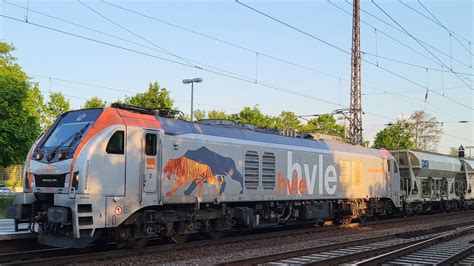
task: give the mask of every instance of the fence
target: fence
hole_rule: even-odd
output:
[[[11,180],[11,182],[20,181],[21,183],[24,172],[24,166],[22,165],[13,165],[6,168],[0,166],[0,183],[6,184],[4,183]]]

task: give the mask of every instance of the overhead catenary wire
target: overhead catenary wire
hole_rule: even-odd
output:
[[[286,89],[260,80],[256,83],[254,78],[245,76],[240,74],[228,71],[188,59],[187,60],[203,65],[199,66],[194,64],[190,64],[154,55],[149,53],[103,41],[77,34],[68,32],[47,26],[36,23],[26,22],[19,19],[0,14],[3,17],[12,20],[29,24],[34,26],[53,31],[67,35],[83,39],[130,52],[135,53],[176,64],[193,68],[200,69],[207,72],[215,74],[250,83],[254,83],[260,86],[281,91],[315,100],[336,106],[343,107],[343,106],[337,103],[312,96],[303,94]],[[35,11],[37,13],[48,16],[79,27],[88,29],[98,33],[105,34],[105,33],[74,23],[43,13]],[[130,42],[155,51],[158,49],[134,42]],[[107,34],[108,36],[118,38],[124,41],[128,41],[126,39]],[[22,8],[25,8],[20,6],[7,2],[6,3]],[[202,68],[202,66],[208,67],[209,69]],[[336,75],[332,77],[339,78]],[[162,53],[164,51],[157,50]]]
[[[370,12],[369,12],[362,8],[360,8],[361,12],[369,16],[386,25],[397,31],[406,35],[408,34],[398,27],[375,15]],[[435,51],[447,57],[451,56],[447,53],[424,41],[420,39],[417,40],[419,41],[428,47],[429,47]],[[469,67],[469,65],[463,62],[455,57],[451,58],[458,63],[467,67]],[[346,3],[352,6],[352,3],[347,0],[345,0]]]
[[[333,78],[337,78],[340,86],[341,80],[347,81],[349,80],[324,72],[299,64],[280,58],[253,50],[252,49],[237,45],[236,44],[191,30],[185,28],[177,25],[154,18],[113,4],[110,5],[127,11],[137,15],[143,16],[146,18],[157,21],[164,24],[192,33],[217,41],[221,42],[234,47],[252,52],[254,52],[267,57],[271,59],[309,71],[328,76]],[[34,12],[43,16],[50,18],[81,28],[109,37],[133,44],[142,47],[156,51],[162,53],[166,53],[161,50],[126,39],[116,36],[85,26],[48,14],[41,12],[37,10],[31,10]],[[205,66],[230,74],[234,75],[239,76],[239,74],[231,72],[204,64]],[[364,88],[378,91],[387,92],[376,88],[365,84],[362,84]],[[3,1],[6,3],[19,8],[26,9],[23,7],[7,1]],[[410,101],[403,97],[396,95],[398,97],[402,100],[413,105]],[[342,106],[340,100],[338,102],[339,106]],[[199,63],[192,60],[186,59],[197,63]],[[104,3],[108,4],[110,3],[105,2]]]
[[[371,53],[366,51],[361,51],[362,54],[371,56],[375,57],[389,61],[418,68],[423,69],[423,70],[428,69],[431,71],[439,72],[444,73],[451,73],[451,71],[447,70],[443,70],[444,66],[441,66],[441,69],[433,68],[404,61],[392,58],[378,54]],[[465,76],[474,76],[474,74],[466,73],[456,71],[454,72]],[[463,78],[467,79],[469,78],[465,77]],[[462,87],[466,88],[466,85]]]
[[[161,47],[158,45],[154,42],[148,40],[142,36],[131,31],[118,23],[107,17],[101,13],[83,3],[79,0],[78,0],[79,2],[87,7],[95,13],[112,23],[117,26],[123,29],[133,35],[157,47]],[[255,84],[259,84],[258,77],[257,79],[258,59],[258,51],[256,54],[257,58],[256,59],[256,71]],[[167,52],[171,55],[172,55],[187,62],[190,62],[190,60],[186,59],[175,54],[169,51],[165,50]],[[274,87],[272,88],[277,88],[282,91],[286,91],[286,89],[279,88],[273,85],[269,84],[265,82],[261,82],[261,84],[265,84]],[[230,74],[238,75],[241,77],[248,78],[246,79],[251,79],[250,77],[246,77],[242,75],[233,73]],[[335,104],[338,105],[338,104],[333,102],[327,101],[327,103]],[[203,66],[205,64],[199,63]]]
[[[27,23],[36,26],[46,28],[44,29],[48,29],[48,27],[43,25],[38,25],[40,24],[35,25],[35,23]],[[13,19],[18,21],[22,21],[17,19],[8,17],[9,16],[3,16],[2,14],[2,17],[4,17],[8,19]],[[61,32],[66,34],[71,35],[71,33],[66,33],[65,32],[60,30],[54,29],[55,30],[59,32]],[[80,98],[84,99],[86,98],[75,96],[76,98]],[[87,37],[81,36],[81,38],[89,38]],[[113,47],[119,48],[119,46],[115,46]],[[97,42],[97,40],[92,40],[95,41]],[[89,39],[92,41],[90,37]],[[380,114],[379,117],[381,117]],[[120,48],[121,49],[124,47]],[[145,55],[147,54],[142,54]],[[146,55],[149,56],[151,55]],[[372,113],[367,113],[370,114]],[[52,28],[51,30],[53,30]],[[74,36],[73,34],[72,36]],[[77,35],[76,37],[78,37]],[[101,42],[100,40],[99,42]],[[127,49],[126,47],[125,49]],[[85,84],[84,82],[83,84]]]
[[[458,34],[451,29],[447,28],[428,8],[419,1],[418,2],[423,9],[428,12],[431,16],[431,18],[421,12],[413,7],[409,5],[401,0],[399,0],[400,3],[408,8],[414,12],[420,15],[430,21],[446,30],[448,33],[453,34],[455,39],[459,44],[462,48],[463,48],[472,56],[472,52],[456,37],[458,37],[463,39],[468,43],[472,42],[470,40]]]
[[[256,55],[266,57],[286,64],[317,73],[331,77],[336,79],[340,82],[342,80],[348,82],[351,80],[325,72],[306,66],[271,55],[246,47],[203,33],[160,19],[152,16],[141,13],[119,5],[105,1],[101,1],[104,3],[127,12],[170,26],[193,34],[225,44],[251,53],[255,53]],[[362,87],[377,90],[380,90],[376,88],[362,83]],[[429,70],[438,71],[444,71],[448,72],[450,71],[431,68]],[[389,60],[393,61],[394,59],[383,57],[385,60]],[[431,58],[423,54],[420,54],[431,60]],[[397,41],[394,37],[388,36],[391,38],[396,41]],[[388,34],[382,33],[386,36]],[[423,69],[427,67],[422,66]],[[414,50],[419,53],[421,52]],[[402,45],[407,45],[402,43]],[[397,60],[399,62],[403,61]]]
[[[263,12],[248,5],[243,3],[238,0],[235,0],[235,2],[253,11],[274,21],[294,30],[302,34],[319,41],[339,51],[350,55],[351,53],[341,48],[318,37],[300,29],[285,22]],[[386,72],[415,85],[422,88],[426,88],[425,86],[391,70],[381,66],[377,66]],[[474,110],[472,107],[460,102],[456,100],[441,94],[428,88],[428,90],[449,100],[465,108],[470,110]],[[375,63],[362,58],[363,61],[373,66],[377,67]]]
[[[94,84],[78,81],[61,78],[57,77],[53,77],[45,75],[41,75],[33,73],[25,72],[29,76],[47,79],[48,80],[54,80],[67,83],[74,84],[91,87],[103,89],[113,91],[120,92],[124,92],[134,94],[141,92],[136,91],[128,90],[101,85]],[[224,106],[211,105],[197,102],[195,102],[196,105],[205,106],[216,108],[220,110],[240,110],[239,108]],[[89,98],[82,97],[68,94],[62,94],[65,96],[78,99],[89,100]],[[174,99],[176,101],[190,103],[190,100]],[[40,92],[46,93],[50,94],[51,92],[40,90]]]
[[[206,72],[242,81],[244,82],[256,84],[260,86],[276,90],[310,99],[324,103],[341,107],[345,107],[338,104],[329,100],[320,98],[290,90],[282,87],[276,86],[266,83],[261,82],[255,83],[253,79],[246,79],[234,76],[209,69],[201,67],[196,67],[185,63],[170,59],[158,56],[148,53],[130,48],[125,47],[111,43],[99,40],[85,36],[69,32],[44,25],[36,23],[30,21],[26,22],[20,19],[12,17],[2,14],[0,14],[0,17],[26,24],[56,32],[78,38],[86,40],[107,46],[115,48],[137,54],[150,57],[159,60],[183,66],[199,69]],[[369,114],[377,116],[387,118],[386,116],[382,116],[379,114],[365,112]]]
[[[288,24],[268,15],[242,3],[241,3],[237,0],[236,1],[236,2],[245,6],[253,10],[278,22],[295,30],[299,31],[299,32],[323,42],[323,43],[327,44],[332,47],[347,54],[351,53],[343,49],[324,41],[306,32],[300,30]],[[392,71],[387,69],[380,66],[377,66],[385,71],[390,73],[398,77],[406,80],[413,83],[414,82]],[[406,99],[406,97],[401,96],[397,96],[403,99],[407,102],[413,105],[418,105]],[[446,95],[442,95],[442,96],[447,98],[448,99],[457,103],[458,103],[457,101],[445,96]],[[363,60],[375,66],[375,64],[369,61],[362,59]],[[423,88],[425,88],[425,87],[415,82],[415,84]],[[471,108],[468,106],[460,103],[464,107],[469,108]],[[438,113],[437,108],[434,108],[435,112]],[[453,117],[454,115],[451,114],[447,112],[446,113]],[[426,87],[427,91],[428,90],[430,89]],[[376,89],[376,90],[381,91],[380,89]],[[441,95],[441,94],[438,93],[438,95]]]
[[[33,23],[28,23],[30,24],[47,29],[56,31],[61,33],[70,35],[92,41],[98,42],[106,45],[110,45],[117,48],[131,51],[132,52],[137,52],[144,55],[150,56],[173,63],[177,63],[183,65],[190,66],[185,64],[164,58],[160,58],[153,55],[147,54],[140,51],[134,51],[131,49],[122,47],[112,44],[108,44],[104,42],[92,39],[92,38],[76,35],[78,34],[73,34],[66,32],[42,25],[37,24]],[[373,113],[365,112],[368,114],[380,117],[388,118],[388,117]],[[23,21],[13,18],[7,16],[3,16],[3,17],[23,22]],[[202,70],[217,74],[221,74],[223,73],[218,73],[204,69]],[[260,83],[259,85],[269,87],[269,85]],[[248,82],[250,81],[248,80],[242,80]],[[274,87],[273,87],[275,89],[279,89]],[[233,78],[237,78],[235,77],[230,77]],[[224,75],[227,76],[229,75]]]
[[[100,12],[90,6],[86,4],[80,0],[77,1],[94,13],[127,32],[140,39],[156,47],[166,53],[183,61],[187,63],[192,64],[190,61],[173,53],[167,49],[166,49],[159,45],[138,34],[137,34],[118,23],[104,15]]]
[[[377,37],[377,33],[383,35],[393,41],[412,51],[439,66],[439,63],[432,58],[425,54],[410,46],[389,34],[383,31],[362,19],[361,18],[361,22],[375,30]],[[373,54],[366,51],[361,51],[362,53],[375,56],[379,58],[403,64],[409,65],[423,69],[428,68],[433,71],[444,72],[452,72],[449,70],[445,70],[441,65],[441,69],[425,66],[419,65],[398,59],[396,59],[385,56],[380,55],[380,53]],[[337,4],[331,1],[332,0],[327,0],[329,4],[340,10],[348,15],[352,17],[352,13],[346,10]],[[462,75],[469,75],[473,76],[474,74],[460,72],[458,71],[452,71]]]
[[[105,1],[101,1],[104,3],[114,7],[136,15],[158,22],[199,36],[221,43],[241,50],[246,51],[253,54],[257,54],[262,57],[264,57],[303,69],[337,79],[341,79],[345,81],[350,81],[348,80],[336,75],[319,70],[314,69],[314,68],[297,63],[283,58],[258,51],[254,49],[250,48],[219,38],[178,25],[152,16],[147,15],[119,5]]]
[[[422,47],[436,59],[439,63],[447,68],[448,68],[444,62],[440,59],[430,50],[412,34],[396,20],[387,12],[373,0],[370,1],[389,18],[399,27]],[[463,79],[457,74],[452,71],[452,66],[450,69],[453,74],[466,85],[472,90],[474,89]]]
[[[366,96],[373,95],[392,94],[407,94],[418,93],[422,93],[426,92],[423,90],[419,90],[415,91],[411,90],[408,90],[404,91],[386,91],[370,93],[363,93],[362,95]],[[454,90],[458,89],[467,88],[464,86],[456,86],[444,88],[444,86],[443,85],[441,89],[434,89],[437,91]]]

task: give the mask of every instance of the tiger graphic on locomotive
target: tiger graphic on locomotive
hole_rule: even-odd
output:
[[[385,151],[335,142],[285,136],[239,124],[216,124],[211,121],[195,123],[164,117],[157,111],[114,103],[112,107],[77,110],[62,114],[50,128],[32,147],[25,162],[24,192],[16,194],[14,204],[7,209],[7,217],[15,219],[15,223],[29,222],[32,229],[37,228],[39,243],[59,247],[84,247],[96,241],[114,242],[121,247],[141,247],[151,238],[164,237],[175,243],[184,242],[191,234],[202,233],[213,237],[220,237],[231,230],[303,223],[321,223],[328,220],[345,223],[355,219],[455,210],[471,207],[474,196],[471,190],[474,180],[474,161],[418,151]]]

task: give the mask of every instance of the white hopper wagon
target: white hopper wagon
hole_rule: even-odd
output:
[[[405,208],[408,213],[428,213],[435,209],[447,211],[457,209],[462,206],[462,202],[455,192],[455,177],[460,172],[461,164],[458,158],[440,154],[423,151],[407,150],[402,150],[391,152],[397,160],[400,168],[401,184],[402,193],[405,195]]]
[[[471,190],[474,185],[474,159],[460,158],[461,164],[461,170],[456,177],[455,188],[456,195],[465,200],[466,207],[474,208],[474,192]]]

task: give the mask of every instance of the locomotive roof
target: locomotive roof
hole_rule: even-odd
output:
[[[427,151],[415,150],[401,150],[397,151],[392,151],[392,153],[401,152],[408,152],[414,155],[414,158],[418,161],[417,165],[422,168],[433,170],[444,171],[449,172],[451,171],[458,172],[461,166],[461,162],[458,158],[443,154],[436,153]],[[429,166],[423,166],[423,161],[429,161]]]
[[[260,142],[294,146],[317,149],[361,154],[374,156],[382,158],[394,158],[387,150],[380,150],[351,145],[342,143],[319,141],[308,139],[258,132],[246,129],[211,125],[205,124],[193,123],[169,118],[157,117],[166,134],[171,135],[196,134],[237,139]]]
[[[474,171],[474,159],[462,158],[458,158],[462,161],[466,162],[467,166],[471,169],[468,169],[469,172]]]

